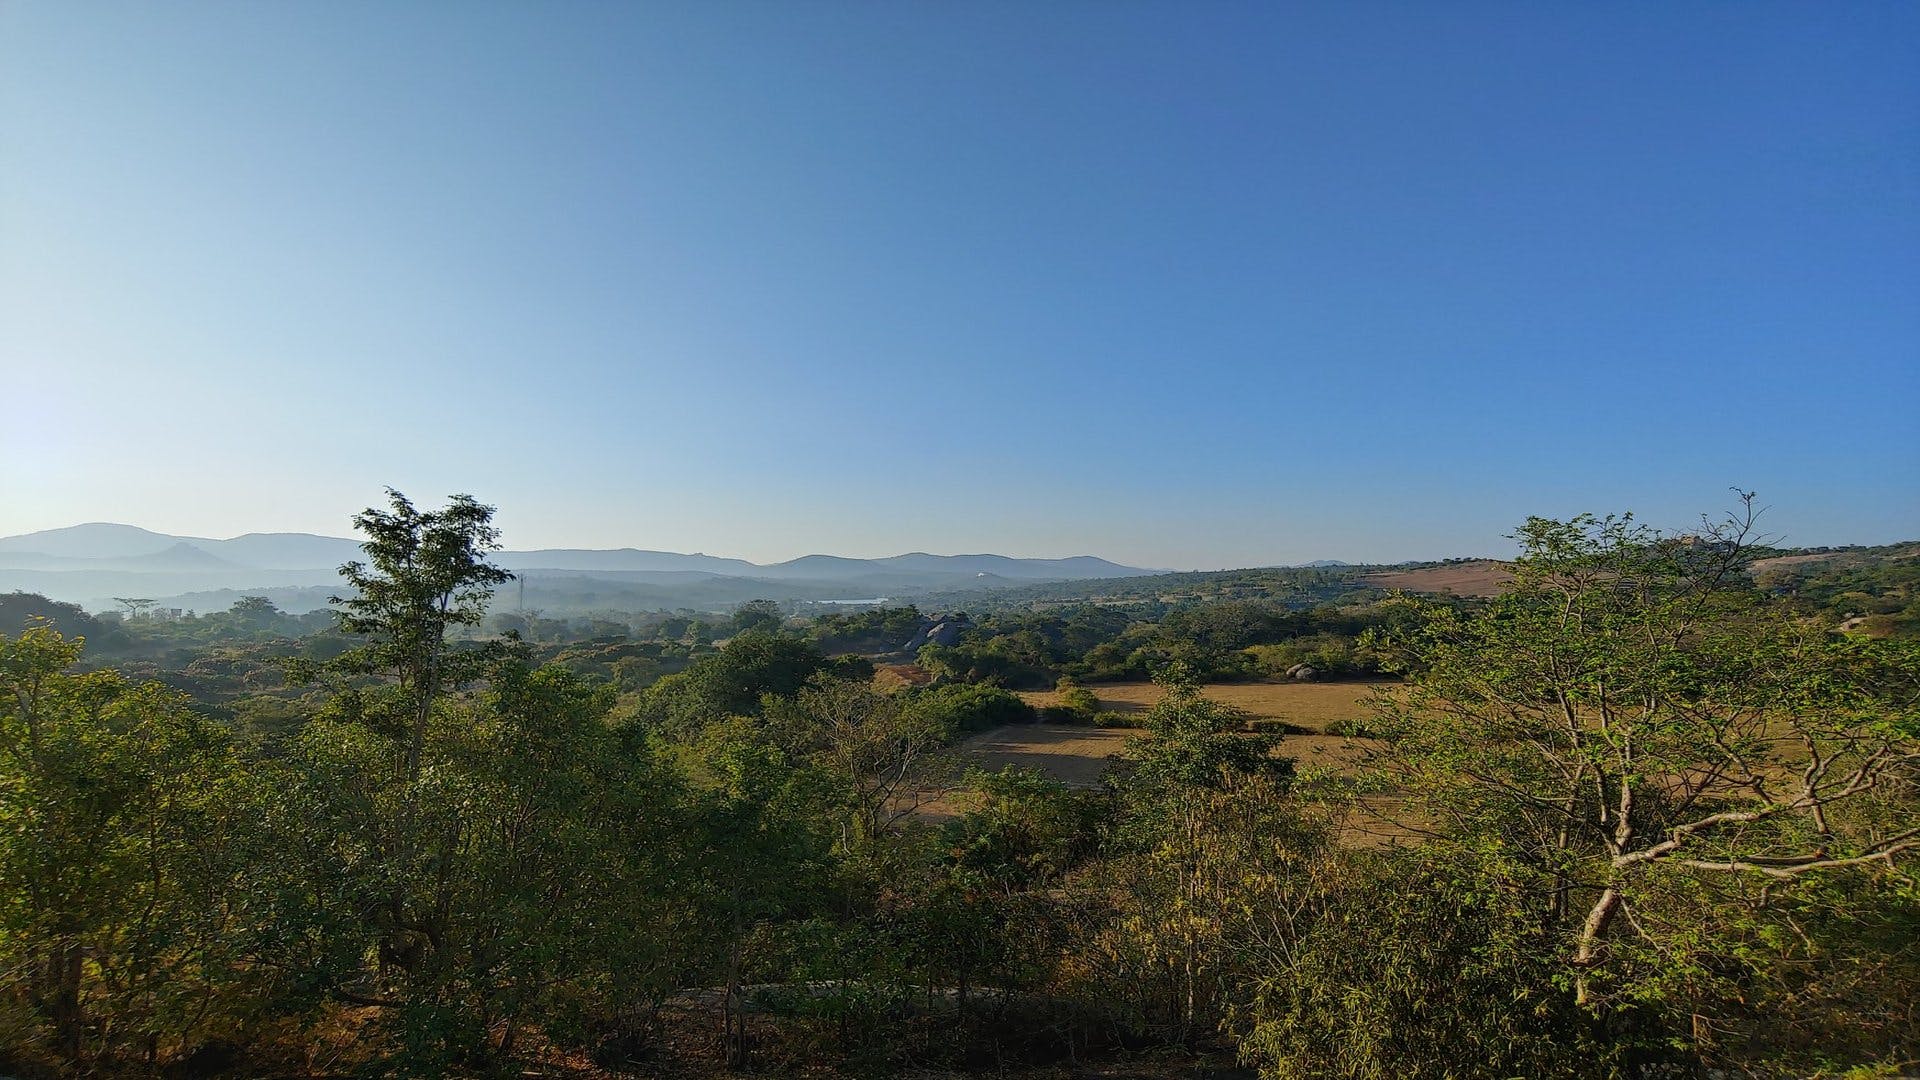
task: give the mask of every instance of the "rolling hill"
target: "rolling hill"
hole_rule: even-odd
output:
[[[1030,559],[991,554],[946,556],[917,552],[875,560],[816,554],[766,566],[735,558],[632,548],[612,549],[546,549],[496,552],[495,562],[523,578],[529,602],[553,610],[678,608],[723,609],[748,599],[827,600],[888,596],[903,599],[932,590],[989,589],[1046,582],[1124,577],[1154,573],[1093,557]],[[339,584],[338,567],[362,556],[357,540],[302,533],[251,533],[226,539],[170,535],[119,523],[99,522],[0,538],[0,591],[26,590],[97,609],[111,606],[113,596],[141,596],[174,607],[208,611],[246,593],[267,593],[289,611],[319,607]]]

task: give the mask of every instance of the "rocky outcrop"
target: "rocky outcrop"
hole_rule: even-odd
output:
[[[957,644],[963,634],[974,626],[965,615],[947,617],[936,617],[928,619],[925,624],[903,647],[903,652],[912,653],[928,644],[947,646]]]

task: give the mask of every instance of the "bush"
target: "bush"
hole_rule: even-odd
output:
[[[1373,1080],[1456,1077],[1460,1062],[1473,1061],[1473,1075],[1599,1077],[1621,1075],[1632,1037],[1595,1038],[1595,1029],[1567,995],[1550,991],[1558,974],[1546,929],[1505,866],[1477,864],[1469,853],[1421,851],[1355,858],[1349,866],[1322,866],[1314,916],[1292,948],[1255,959],[1249,993],[1230,1023],[1245,1058],[1268,1076],[1335,1075]]]
[[[1035,710],[1015,694],[997,687],[967,684],[946,684],[915,691],[907,707],[918,716],[939,722],[956,736],[972,734],[1011,724],[1033,723],[1037,718]]]
[[[1058,703],[1041,708],[1039,715],[1044,722],[1071,725],[1117,726],[1104,723],[1105,718],[1109,716],[1099,699],[1092,691],[1077,685],[1070,679],[1064,678],[1058,682]]]
[[[1239,654],[1256,673],[1269,677],[1280,677],[1297,664],[1306,664],[1327,678],[1358,678],[1378,675],[1380,671],[1379,657],[1372,648],[1350,637],[1328,632],[1293,639],[1283,643],[1252,646]]]
[[[1060,693],[1060,706],[1079,716],[1086,722],[1092,722],[1096,715],[1102,711],[1102,704],[1093,692],[1083,687],[1073,686]]]

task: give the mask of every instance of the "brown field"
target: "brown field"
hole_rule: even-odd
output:
[[[906,687],[916,687],[928,685],[932,680],[932,674],[916,664],[892,663],[875,664],[875,685],[883,689],[890,690]]]
[[[1005,726],[966,740],[960,747],[968,765],[993,772],[1009,767],[1035,768],[1052,779],[1073,787],[1095,787],[1109,760],[1119,753],[1134,731],[1058,725],[1038,724]]]
[[[1505,564],[1490,560],[1478,560],[1469,562],[1413,570],[1373,573],[1359,579],[1366,584],[1378,588],[1411,592],[1448,593],[1463,596],[1491,597],[1496,595],[1512,580]]]
[[[1209,699],[1241,709],[1254,719],[1277,719],[1317,732],[1324,732],[1330,723],[1339,720],[1365,716],[1365,700],[1375,689],[1392,683],[1279,683],[1258,682],[1212,684],[1202,691]],[[1144,713],[1160,700],[1163,691],[1151,682],[1087,685],[1106,710],[1121,713]],[[1057,691],[1026,692],[1019,696],[1037,708],[1059,704]]]
[[[1036,769],[1046,777],[1072,787],[1090,788],[1097,785],[1110,760],[1120,753],[1133,731],[1049,724],[1004,725],[966,740],[958,746],[962,768],[977,768],[992,773],[1011,767]],[[946,822],[975,807],[973,794],[965,791],[922,792],[912,810],[916,817],[936,824]]]
[[[1279,753],[1294,758],[1302,769],[1322,768],[1341,773],[1351,768],[1365,751],[1368,741],[1323,733],[1331,722],[1364,716],[1366,697],[1392,683],[1245,683],[1210,685],[1202,691],[1208,698],[1240,708],[1254,718],[1282,720],[1310,730],[1315,734],[1287,735],[1280,740]],[[1129,738],[1141,734],[1137,730],[1046,724],[1004,726],[966,740],[958,746],[964,765],[994,772],[1009,767],[1034,768],[1050,779],[1075,787],[1093,787]],[[1089,686],[1107,711],[1144,714],[1164,693],[1153,683],[1121,683]],[[970,808],[970,796],[959,791],[924,795],[915,811],[917,817],[936,823],[949,820]],[[1038,708],[1057,703],[1055,692],[1022,692],[1021,697]]]

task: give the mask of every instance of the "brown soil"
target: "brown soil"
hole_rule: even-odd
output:
[[[1316,732],[1325,732],[1329,723],[1360,718],[1366,714],[1366,701],[1375,691],[1395,685],[1391,683],[1330,682],[1251,682],[1213,684],[1204,688],[1203,695],[1210,699],[1242,710],[1252,718],[1285,721]],[[1144,713],[1160,700],[1163,690],[1149,681],[1090,685],[1086,687],[1099,699],[1104,710],[1126,715]],[[1022,698],[1037,708],[1060,704],[1057,692],[1022,692]]]
[[[1511,580],[1506,564],[1490,560],[1473,561],[1414,570],[1383,572],[1365,575],[1361,579],[1364,583],[1378,588],[1411,592],[1448,593],[1463,596],[1491,597],[1499,594]]]

